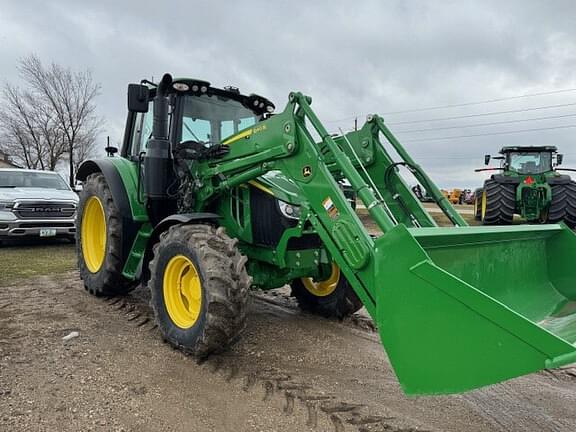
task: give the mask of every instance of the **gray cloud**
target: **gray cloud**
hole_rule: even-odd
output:
[[[107,118],[107,132],[115,142],[120,140],[125,116],[125,85],[145,77],[158,77],[164,72],[207,79],[217,85],[236,85],[244,91],[266,95],[281,108],[290,90],[299,90],[313,96],[315,109],[331,130],[351,128],[353,116],[434,106],[576,87],[576,3],[569,1],[380,1],[346,2],[342,1],[288,2],[258,0],[249,2],[200,1],[172,2],[71,1],[45,2],[37,0],[22,2],[4,0],[0,12],[0,79],[15,81],[17,59],[34,51],[45,61],[53,61],[75,68],[91,68],[104,89],[99,101],[101,114]],[[418,139],[576,124],[576,117],[552,120],[422,133],[398,133],[400,140],[442,186],[477,186],[483,177],[471,171],[482,163],[482,154],[494,152],[504,144],[557,144],[566,155],[566,165],[576,162],[574,128],[443,141],[409,141]],[[481,113],[546,105],[576,102],[576,92],[435,111],[385,115],[389,122]],[[492,118],[413,124],[417,128],[487,122]],[[539,116],[532,112],[493,117],[497,121]],[[576,113],[568,107],[545,111],[549,115]],[[406,130],[412,126],[397,126],[392,130]]]

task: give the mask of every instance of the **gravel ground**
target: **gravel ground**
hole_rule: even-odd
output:
[[[248,327],[241,341],[229,352],[200,364],[163,343],[151,317],[144,290],[139,289],[126,298],[98,299],[85,294],[75,272],[23,280],[0,287],[0,431],[191,431],[455,431],[576,431],[576,371],[569,369],[532,375],[461,395],[445,397],[406,398],[401,391],[369,320],[360,314],[342,324],[301,313],[282,290],[269,294],[255,294],[252,302]],[[61,339],[75,330],[79,335],[67,341]]]

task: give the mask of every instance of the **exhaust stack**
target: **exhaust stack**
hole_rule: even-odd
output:
[[[157,88],[153,106],[153,121],[152,136],[148,142],[144,165],[145,174],[144,179],[144,189],[151,221],[154,225],[162,219],[162,215],[163,201],[169,198],[167,191],[168,185],[171,180],[170,159],[169,124],[168,118],[169,100],[167,96],[167,91],[172,83],[172,76],[169,74],[165,74]]]

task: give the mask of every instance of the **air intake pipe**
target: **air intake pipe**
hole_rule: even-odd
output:
[[[153,125],[151,137],[148,142],[146,154],[144,162],[144,189],[148,202],[149,209],[154,213],[154,207],[157,202],[168,198],[167,188],[171,177],[170,164],[169,122],[168,118],[169,100],[167,96],[167,91],[170,87],[172,83],[172,76],[169,74],[165,74],[158,86],[154,100],[153,109]]]

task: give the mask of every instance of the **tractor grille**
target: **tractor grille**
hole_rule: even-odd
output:
[[[24,203],[19,203],[14,209],[14,211],[19,218],[26,219],[39,219],[62,218],[68,218],[73,217],[76,209],[75,204],[67,203],[26,202]]]

